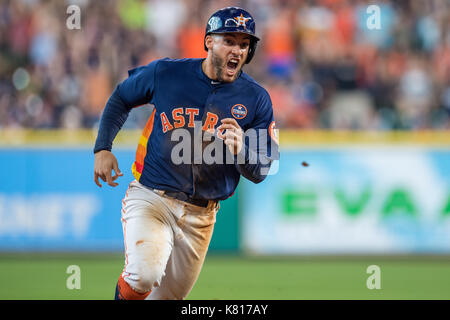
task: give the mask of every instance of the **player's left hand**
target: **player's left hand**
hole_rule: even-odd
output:
[[[232,154],[236,155],[242,150],[243,144],[243,131],[235,119],[231,118],[226,118],[221,120],[222,124],[217,128],[218,132],[217,136],[221,139],[223,139],[225,144],[227,145],[229,149]],[[225,129],[226,131],[224,134],[222,133]]]

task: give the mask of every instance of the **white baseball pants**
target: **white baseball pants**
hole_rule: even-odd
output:
[[[125,249],[125,266],[121,276],[132,288],[139,292],[151,291],[146,300],[183,299],[189,294],[198,277],[204,261],[212,235],[217,212],[219,208],[219,202],[210,201],[206,208],[198,206],[163,195],[163,191],[154,191],[134,180],[130,185],[122,202],[122,221]]]

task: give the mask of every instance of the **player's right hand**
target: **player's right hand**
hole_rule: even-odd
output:
[[[118,183],[114,182],[118,177],[123,176],[123,173],[120,171],[116,157],[108,150],[102,150],[95,153],[94,176],[94,180],[96,184],[100,187],[103,185],[99,182],[99,178],[106,182],[111,186],[114,187],[118,185]],[[112,171],[113,169],[116,175],[112,176]]]

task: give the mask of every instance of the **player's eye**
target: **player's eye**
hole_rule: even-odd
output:
[[[241,45],[241,49],[246,49],[249,45],[249,43],[242,43]]]
[[[225,39],[225,44],[231,46],[235,43],[233,41],[232,39]]]

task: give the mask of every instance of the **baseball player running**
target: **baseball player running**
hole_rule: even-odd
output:
[[[257,184],[264,180],[273,161],[278,158],[277,142],[274,132],[272,104],[268,92],[242,71],[243,65],[251,61],[259,40],[255,34],[255,21],[247,11],[237,7],[227,7],[214,13],[207,22],[204,45],[208,54],[206,59],[187,59],[175,60],[164,58],[129,71],[129,77],[117,86],[108,101],[103,112],[94,151],[95,155],[94,178],[96,184],[102,188],[99,178],[113,187],[118,186],[116,179],[122,175],[116,157],[111,153],[112,143],[132,108],[149,103],[155,106],[139,141],[132,169],[135,180],[131,182],[122,202],[122,220],[125,251],[125,265],[117,283],[115,299],[183,299],[188,295],[199,275],[212,235],[220,200],[226,199],[234,193],[241,175]],[[207,162],[197,156],[196,150],[207,151],[208,145],[221,143],[223,153],[216,148],[213,162]],[[195,136],[181,152],[172,152],[181,145],[180,132]],[[259,140],[257,147],[253,147],[246,134],[251,128]],[[209,135],[209,139],[195,140],[197,132]]]

